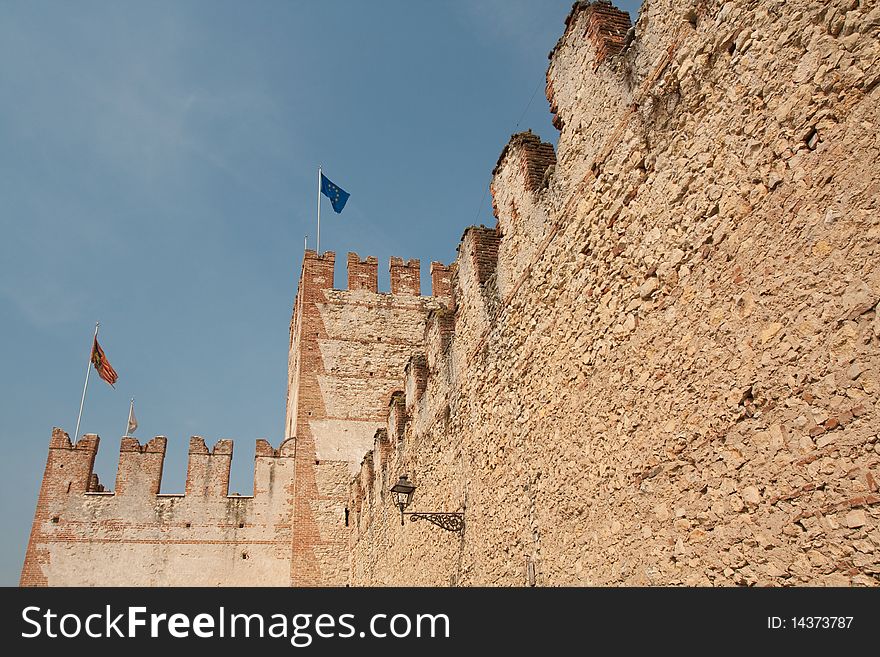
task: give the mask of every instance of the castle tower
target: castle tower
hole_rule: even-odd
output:
[[[333,290],[335,253],[306,251],[291,323],[287,409],[285,435],[296,439],[296,467],[291,574],[291,585],[342,585],[348,581],[345,526],[349,482],[372,445],[376,429],[386,424],[388,402],[394,392],[402,388],[402,374],[410,356],[424,351],[424,333],[428,312],[450,302],[448,270],[440,263],[432,263],[432,279],[435,297],[420,297],[420,261],[390,258],[391,293],[377,292],[377,260],[373,256],[362,261],[356,253],[348,253],[348,290]]]
[[[74,444],[62,429],[53,429],[45,469],[20,581],[21,586],[284,586],[289,584],[294,441],[287,441],[274,450],[265,439],[256,441],[253,497],[229,493],[228,487],[233,441],[220,439],[210,450],[201,436],[190,437],[185,493],[160,493],[167,439],[161,435],[142,444],[134,437],[121,438],[115,490],[106,490],[92,471],[100,437],[88,433]]]

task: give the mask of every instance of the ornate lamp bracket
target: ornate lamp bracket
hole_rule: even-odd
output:
[[[451,512],[420,513],[416,512],[405,512],[404,515],[410,516],[410,521],[414,522],[417,520],[426,520],[448,531],[462,533],[464,529],[464,514]]]
[[[464,514],[460,512],[428,512],[424,513],[414,512],[405,512],[404,509],[410,505],[416,487],[404,473],[390,490],[396,505],[399,509],[401,514],[401,526],[404,526],[404,516],[409,515],[411,521],[426,520],[440,527],[445,530],[462,534],[464,529]]]

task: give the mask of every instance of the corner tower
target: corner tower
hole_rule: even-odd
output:
[[[377,258],[360,259],[357,254],[348,253],[348,290],[333,289],[335,253],[306,250],[290,328],[289,372],[285,436],[296,439],[296,484],[292,532],[291,584],[297,586],[342,585],[348,582],[347,538],[345,532],[349,481],[372,446],[376,429],[385,425],[389,398],[402,387],[401,375],[411,355],[423,352],[426,321],[429,311],[451,304],[448,286],[438,274],[434,283],[436,296],[420,296],[420,261],[390,258],[391,292],[377,292]],[[432,264],[437,273],[444,267],[439,263]]]

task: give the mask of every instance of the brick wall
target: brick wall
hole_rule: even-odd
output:
[[[228,481],[233,441],[221,440],[209,451],[201,437],[191,438],[185,495],[159,494],[166,439],[158,436],[142,446],[135,438],[122,438],[116,491],[105,491],[91,470],[100,438],[88,434],[73,446],[67,434],[55,428],[50,442],[49,453],[21,578],[21,586],[216,586],[285,585],[289,582],[293,475],[293,441],[287,441],[276,451],[265,441],[258,441],[255,459],[255,488],[253,496],[228,495]]]
[[[349,290],[333,290],[334,253],[306,252],[291,324],[285,441],[278,450],[258,441],[253,499],[226,495],[231,443],[191,442],[186,496],[158,495],[166,440],[122,440],[116,493],[105,492],[91,470],[99,438],[87,435],[74,446],[58,428],[53,433],[21,584],[570,585],[877,585],[880,581],[880,238],[877,116],[880,112],[880,11],[865,2],[646,0],[633,33],[623,15],[604,2],[576,2],[549,63],[547,93],[560,133],[556,150],[530,133],[515,134],[499,159],[491,185],[498,226],[467,228],[452,266],[431,263],[433,298],[419,296],[419,262],[391,259],[391,293],[376,291],[376,260],[348,254]],[[464,512],[464,532],[452,534],[426,522],[401,524],[387,489],[404,473],[418,486],[411,511]]]
[[[361,289],[377,293],[378,291],[378,261],[375,257],[371,256],[362,262],[356,253],[349,253],[347,257],[348,279],[348,290],[357,290]]]
[[[296,585],[341,585],[348,582],[346,511],[350,480],[373,443],[377,427],[384,423],[391,394],[402,387],[401,373],[412,355],[423,351],[424,329],[428,313],[441,307],[439,300],[420,296],[419,260],[390,259],[391,293],[378,293],[376,286],[376,258],[361,262],[357,254],[348,254],[349,290],[336,290],[332,288],[334,255],[306,252],[292,323],[289,400],[297,400],[289,406],[287,425],[297,444],[297,482],[290,581]],[[435,290],[448,295],[448,269],[440,263],[432,263],[432,280]],[[363,277],[371,282],[367,285],[359,284]]]

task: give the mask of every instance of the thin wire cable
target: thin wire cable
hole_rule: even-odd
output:
[[[483,191],[483,195],[473,222],[473,225],[476,225],[480,215],[489,187],[488,182]]]
[[[513,132],[515,134],[520,124],[525,117],[541,85],[541,80],[539,80],[524,110],[519,119],[516,123]],[[483,207],[488,190],[490,186],[488,182],[484,189],[483,194],[474,219],[473,224],[476,225]]]
[[[540,79],[530,98],[524,111],[517,122],[514,129],[514,134],[525,116],[529,109],[541,85]]]

